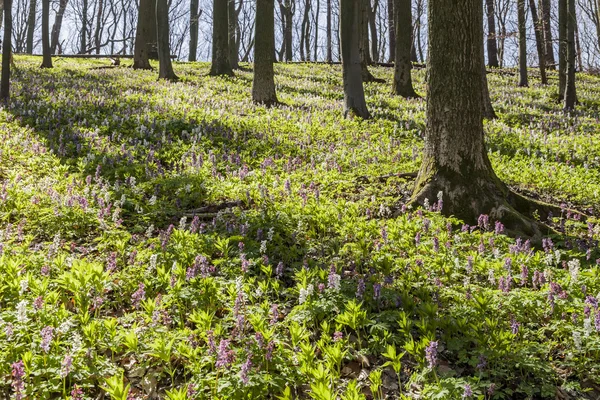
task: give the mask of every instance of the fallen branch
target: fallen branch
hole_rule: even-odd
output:
[[[368,182],[372,180],[376,180],[383,183],[392,178],[397,178],[410,180],[414,179],[418,176],[418,172],[411,172],[407,173],[403,173],[389,174],[378,176],[360,176],[356,178],[357,181],[362,182]]]

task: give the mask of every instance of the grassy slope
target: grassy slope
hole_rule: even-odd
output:
[[[125,69],[89,70],[98,63],[57,59],[54,70],[39,70],[37,58],[18,58],[12,109],[0,114],[0,223],[3,252],[0,261],[0,381],[9,391],[11,364],[22,359],[26,365],[25,390],[33,399],[67,395],[76,383],[92,399],[108,377],[122,375],[137,396],[194,385],[197,398],[272,398],[290,388],[293,397],[327,398],[327,390],[352,398],[345,386],[356,378],[365,389],[370,384],[362,368],[376,380],[389,344],[406,353],[400,375],[405,395],[460,399],[467,382],[479,396],[495,384],[495,398],[553,398],[557,387],[578,391],[599,379],[600,316],[592,298],[586,329],[584,300],[600,291],[596,244],[600,230],[571,221],[566,224],[580,230],[581,240],[554,238],[561,251],[537,252],[492,231],[450,232],[449,220],[429,211],[407,211],[392,219],[410,189],[410,182],[394,178],[381,183],[376,176],[418,170],[424,125],[425,100],[403,100],[389,95],[389,85],[368,84],[366,90],[373,121],[343,121],[341,76],[337,67],[310,65],[276,66],[278,95],[284,106],[269,110],[250,103],[251,71],[238,72],[234,79],[208,78],[205,64],[176,64],[180,83],[156,82],[155,73]],[[580,110],[576,118],[567,120],[553,100],[554,87],[515,88],[515,76],[490,75],[492,98],[501,119],[486,124],[492,161],[500,177],[515,187],[596,212],[600,196],[599,78],[581,75],[579,88]],[[216,368],[210,341],[226,346],[228,340],[236,360],[227,368]],[[381,393],[396,399],[399,392],[395,373],[389,367],[383,371]],[[439,342],[438,368],[428,369],[424,348],[433,339]],[[48,353],[41,346],[41,329],[55,327]],[[218,211],[213,205],[238,200],[240,207]],[[416,71],[417,92],[424,93],[423,71]],[[391,69],[374,69],[375,75],[391,80]],[[65,355],[72,357],[74,367],[64,372]],[[364,282],[358,310],[352,304]],[[344,333],[341,342],[332,340],[335,331]],[[241,379],[251,359],[247,384]],[[508,290],[498,289],[511,276]]]

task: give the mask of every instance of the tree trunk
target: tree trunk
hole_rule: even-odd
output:
[[[31,54],[33,53],[33,43],[35,27],[36,19],[36,12],[37,0],[30,0],[30,6],[28,20],[27,36],[26,45],[26,53]]]
[[[426,199],[437,206],[443,214],[455,216],[473,225],[481,214],[489,214],[492,220],[502,220],[509,233],[540,236],[539,224],[524,217],[516,209],[531,212],[533,207],[529,201],[509,191],[507,187],[494,173],[485,148],[481,103],[483,60],[483,9],[481,0],[429,0],[429,36],[427,117],[426,138],[422,165],[417,179],[413,196],[413,203],[424,204]],[[441,198],[444,202],[436,202]]]
[[[556,64],[554,54],[553,39],[551,25],[551,0],[540,0],[541,4],[541,9],[544,33],[546,64],[549,69],[555,69],[554,65]]]
[[[293,0],[285,0],[285,28],[284,32],[285,50],[285,59],[287,63],[293,61],[293,16],[294,12],[293,11],[294,5]]]
[[[51,53],[56,54],[59,43],[60,37],[60,33],[61,31],[63,18],[68,4],[68,0],[60,0],[59,4],[59,8],[57,12],[55,17],[55,21],[52,28],[51,41]]]
[[[494,4],[494,0],[486,0],[486,6],[488,26],[487,46],[488,60],[488,66],[496,68],[499,67],[498,58],[498,51],[496,38],[495,21]]]
[[[526,27],[525,0],[517,0],[518,18],[519,44],[519,87],[528,87],[527,55]]]
[[[254,102],[269,105],[277,103],[277,99],[274,81],[274,69],[273,65],[274,61],[275,42],[274,25],[274,0],[257,0],[255,32],[254,75],[252,91],[252,98]]]
[[[239,69],[239,57],[237,45],[237,40],[236,36],[238,21],[238,13],[236,10],[236,4],[235,0],[228,0],[228,33],[229,59],[232,69]]]
[[[379,63],[378,39],[376,21],[376,16],[378,4],[378,0],[374,1],[372,8],[370,4],[370,0],[368,0],[368,22],[370,31],[371,39],[371,52],[370,56],[373,63]]]
[[[564,111],[569,112],[574,111],[577,98],[576,94],[575,73],[576,54],[575,37],[576,13],[576,7],[575,0],[567,0],[567,43],[566,48],[567,56],[566,77],[564,99]]]
[[[482,92],[481,103],[482,113],[484,118],[489,120],[496,119],[497,117],[491,101],[488,84],[484,50],[485,45],[485,41],[483,35],[481,38],[481,57],[482,79]]]
[[[395,52],[396,48],[396,30],[394,18],[394,0],[387,0],[388,16],[388,22],[389,44],[389,63],[395,62],[395,58],[396,56]]]
[[[226,75],[232,76],[233,73],[229,59],[229,52],[228,17],[228,2],[224,0],[213,0],[213,32],[212,55],[212,63],[210,73],[211,76]]]
[[[88,22],[87,18],[88,10],[88,0],[83,0],[82,3],[81,13],[82,15],[82,23],[80,49],[80,54],[85,54],[87,51],[87,34]]]
[[[172,65],[170,54],[170,45],[169,41],[170,37],[169,30],[169,21],[168,16],[169,6],[167,0],[156,0],[156,18],[159,67],[159,79],[177,80],[177,77],[174,72]]]
[[[361,71],[363,82],[370,82],[375,80],[374,76],[368,71],[368,66],[371,62],[369,51],[368,14],[368,10],[370,6],[369,0],[358,0],[358,23],[359,45],[359,52],[361,63]]]
[[[396,30],[396,41],[394,70],[393,93],[406,98],[414,98],[418,96],[414,90],[412,83],[411,71],[412,67],[411,60],[411,49],[413,44],[412,31],[412,10],[411,0],[395,0],[394,5],[394,18]]]
[[[558,14],[559,19],[558,23],[559,27],[559,50],[558,54],[559,74],[559,99],[560,101],[564,100],[565,89],[566,85],[567,53],[567,28],[568,24],[567,5],[567,0],[558,0]]]
[[[2,55],[2,68],[0,82],[0,99],[6,107],[9,105],[10,97],[10,84],[11,68],[12,46],[11,40],[12,36],[12,0],[4,0],[4,29]]]
[[[327,0],[327,39],[326,60],[329,64],[333,62],[332,53],[332,8],[331,1],[333,0]]]
[[[547,79],[545,61],[544,43],[543,36],[543,27],[540,19],[538,19],[537,8],[534,0],[529,0],[531,13],[535,32],[536,43],[540,73],[541,82],[544,86],[548,83]]]
[[[155,57],[157,44],[157,30],[156,5],[154,0],[140,0],[134,52],[133,69],[152,69],[150,63],[150,59]]]
[[[364,0],[340,0],[340,38],[344,88],[345,114],[346,117],[352,117],[357,116],[366,119],[371,117],[366,106],[361,69],[361,58],[359,50],[360,32],[359,33],[360,6],[359,2]]]
[[[313,60],[316,62],[318,59],[318,46],[319,28],[319,24],[320,4],[320,0],[316,0],[315,19],[315,26],[314,47],[314,53]]]
[[[193,62],[197,61],[198,34],[199,24],[199,17],[198,12],[199,4],[199,0],[190,0],[190,37],[189,50],[188,61]]]
[[[49,22],[50,4],[50,0],[42,0],[42,46],[43,60],[40,68],[51,68],[53,67],[52,63],[50,43],[49,30]]]
[[[100,54],[101,47],[102,25],[102,18],[104,10],[103,7],[104,5],[103,0],[98,0],[98,7],[96,17],[96,27],[94,37],[94,42],[95,50],[96,54]]]

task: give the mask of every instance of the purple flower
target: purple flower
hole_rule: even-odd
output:
[[[595,319],[595,325],[596,331],[600,332],[600,310],[596,312]]]
[[[196,215],[195,215],[190,225],[190,232],[193,233],[197,233],[200,225],[200,221],[198,216]]]
[[[529,272],[527,266],[523,265],[521,267],[521,286],[525,286],[527,283]]]
[[[22,360],[12,364],[12,380],[11,385],[15,393],[15,399],[20,400],[24,398],[22,392],[24,389],[24,385],[23,378],[25,374],[24,367],[24,363]]]
[[[498,235],[504,232],[504,226],[500,221],[496,221],[495,224],[495,234]]]
[[[380,296],[381,292],[381,284],[379,283],[375,283],[373,286],[373,290],[374,292],[373,297],[376,301]]]
[[[283,262],[279,262],[277,266],[275,271],[277,278],[281,279],[283,277],[284,271],[284,266]]]
[[[481,214],[478,219],[478,224],[479,228],[486,231],[489,230],[489,216],[485,214]]]
[[[479,356],[479,361],[476,367],[478,370],[482,370],[486,368],[487,364],[487,359],[482,355]]]
[[[106,269],[108,272],[112,272],[116,270],[117,262],[117,253],[112,251],[107,259],[106,265]]]
[[[433,246],[434,250],[436,253],[439,252],[439,239],[436,235],[433,239]]]
[[[431,341],[428,345],[425,350],[426,354],[426,359],[428,363],[428,367],[433,370],[437,364],[438,342],[436,341]]]
[[[545,252],[548,253],[552,251],[554,247],[554,245],[551,239],[549,238],[544,238],[542,241],[542,245]]]
[[[167,231],[162,235],[161,242],[161,246],[164,252],[168,243],[169,242],[174,229],[174,225],[172,223],[167,229]]]
[[[339,331],[335,331],[333,335],[333,340],[334,342],[338,342],[342,340],[343,340],[343,333]]]
[[[62,378],[66,378],[70,372],[72,367],[72,358],[70,354],[66,354],[62,362],[61,363],[61,372],[60,374]]]
[[[136,309],[139,306],[140,302],[144,300],[145,298],[145,285],[142,283],[140,283],[137,290],[133,293],[131,297],[132,303]]]
[[[220,342],[217,353],[216,368],[227,367],[234,363],[235,358],[235,354],[233,350],[229,350],[230,340],[222,339]]]
[[[470,384],[465,384],[464,388],[464,392],[462,396],[464,398],[469,398],[473,396],[473,392],[471,387]]]
[[[467,266],[466,268],[468,273],[471,274],[473,270],[473,258],[472,256],[468,256],[467,259]]]
[[[249,373],[252,366],[252,362],[251,359],[252,355],[248,354],[246,361],[242,365],[240,372],[240,378],[244,385],[247,385],[249,381],[248,373]]]
[[[493,396],[495,392],[496,385],[493,383],[488,387],[487,392],[489,396]]]
[[[33,305],[34,309],[37,311],[38,311],[43,307],[44,301],[43,296],[39,296],[34,300]]]
[[[40,333],[41,337],[41,346],[42,350],[46,353],[48,353],[50,349],[50,345],[53,338],[53,332],[54,328],[50,326],[46,326],[46,327],[42,329]]]
[[[74,400],[82,400],[83,398],[83,391],[80,387],[75,384],[73,389],[70,394],[71,394],[71,399]]]
[[[519,331],[520,325],[514,318],[512,318],[511,323],[511,331],[513,335],[517,335]]]
[[[271,317],[270,324],[273,325],[277,323],[279,318],[278,304],[273,304],[271,307]]]
[[[208,346],[209,354],[216,354],[217,352],[217,348],[214,341],[213,331],[212,330],[208,330],[210,331],[207,331],[207,342]]]
[[[267,345],[265,357],[267,361],[271,361],[272,359],[275,343],[274,341],[270,341]]]

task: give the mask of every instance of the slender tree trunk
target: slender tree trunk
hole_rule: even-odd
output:
[[[199,5],[199,0],[190,0],[190,37],[189,50],[188,61],[195,62],[197,59],[198,35],[199,23],[198,19],[199,19],[198,11]]]
[[[232,69],[239,69],[239,57],[237,45],[237,41],[236,34],[238,26],[238,15],[236,9],[236,4],[235,0],[228,0],[228,34],[229,58]]]
[[[488,26],[487,46],[488,60],[488,66],[496,68],[499,67],[498,58],[498,51],[496,37],[495,23],[494,0],[486,0],[486,6]]]
[[[359,50],[359,43],[360,39],[359,24],[361,8],[359,2],[364,0],[340,0],[340,38],[344,88],[345,113],[346,117],[351,117],[357,116],[365,119],[370,118],[365,99],[361,68],[361,58]]]
[[[318,61],[318,49],[319,27],[319,22],[320,4],[320,0],[316,0],[315,19],[315,27],[314,48],[314,54],[313,59],[315,62]]]
[[[212,64],[210,74],[214,76],[219,75],[228,75],[232,77],[233,73],[229,59],[229,52],[228,19],[228,2],[224,0],[213,0],[213,32],[212,55]]]
[[[157,36],[159,63],[159,79],[177,80],[177,77],[174,72],[172,65],[170,53],[170,45],[169,41],[170,37],[170,28],[168,16],[169,9],[168,0],[156,0],[156,16]]]
[[[559,50],[558,54],[559,74],[559,100],[563,102],[564,98],[567,77],[566,69],[567,71],[567,29],[568,23],[567,4],[567,0],[558,0],[558,14],[559,19],[558,23],[559,27]]]
[[[94,42],[95,50],[96,54],[100,54],[101,47],[102,25],[102,18],[104,10],[104,5],[103,0],[98,0],[98,7],[96,15],[96,27],[94,37]]]
[[[87,42],[88,14],[88,0],[82,0],[82,23],[80,49],[80,53],[84,55],[87,51]]]
[[[394,10],[394,0],[387,0],[388,16],[388,22],[389,44],[389,63],[395,62],[396,38],[396,30],[394,18],[395,11]]]
[[[574,25],[574,29],[576,48],[576,54],[578,65],[579,71],[583,70],[583,66],[582,51],[579,33],[579,26],[576,21]]]
[[[51,68],[53,67],[52,63],[50,43],[49,30],[49,22],[50,4],[50,0],[42,0],[42,44],[43,60],[40,68]]]
[[[536,236],[540,235],[539,225],[520,214],[517,209],[531,210],[530,203],[522,197],[510,192],[506,185],[498,179],[488,158],[484,138],[481,102],[483,61],[483,9],[481,0],[429,0],[429,30],[427,116],[426,138],[422,164],[414,189],[413,203],[424,204],[426,198],[446,215],[453,215],[473,225],[481,214],[489,214],[492,220],[503,220],[508,232]]]
[[[575,104],[577,100],[575,78],[576,49],[575,40],[576,10],[576,5],[575,0],[567,0],[567,43],[566,48],[567,56],[566,77],[564,99],[564,110],[569,113],[575,109]]]
[[[488,86],[487,73],[484,50],[485,45],[485,41],[483,35],[481,38],[481,56],[482,78],[482,96],[481,100],[482,112],[484,118],[490,120],[497,118],[494,108],[492,104]]]
[[[30,6],[28,20],[27,36],[26,45],[26,53],[31,54],[33,53],[33,43],[35,27],[36,20],[36,16],[37,0],[30,0]]]
[[[60,33],[61,31],[63,18],[68,4],[68,0],[60,0],[59,4],[59,8],[57,12],[55,17],[55,21],[52,28],[51,41],[51,53],[56,54],[59,43],[60,37]]]
[[[8,106],[10,99],[10,84],[11,68],[12,46],[11,40],[12,38],[12,0],[4,0],[4,28],[2,56],[2,67],[0,83],[0,100],[5,104],[3,105]]]
[[[546,64],[549,69],[555,69],[555,65],[556,63],[554,55],[553,38],[552,34],[551,19],[551,0],[540,0],[541,4],[541,9],[544,33]]]
[[[411,71],[412,67],[411,60],[411,49],[413,44],[412,35],[412,10],[411,0],[395,0],[394,8],[395,12],[394,18],[396,29],[396,42],[394,70],[393,93],[406,98],[414,98],[418,96],[414,90],[412,83]]]
[[[528,86],[527,56],[526,26],[525,0],[517,0],[518,18],[519,44],[519,86],[524,87]]]
[[[274,61],[275,42],[274,25],[274,0],[257,0],[255,32],[255,52],[254,77],[252,91],[252,98],[254,102],[269,105],[277,103],[277,99],[274,81],[274,69],[273,65]]]
[[[293,0],[285,0],[285,11],[286,9],[285,18],[285,29],[284,33],[285,49],[285,59],[287,63],[293,61],[293,16],[294,12],[293,11],[294,5]]]
[[[370,82],[375,80],[374,76],[368,71],[368,66],[371,62],[369,51],[368,14],[369,0],[358,0],[358,17],[359,51],[361,62],[361,69],[363,82]]]
[[[332,51],[332,8],[331,1],[333,0],[327,0],[327,18],[326,16],[327,22],[327,46],[326,53],[327,51],[326,60],[329,64],[333,62]]]
[[[371,58],[372,62],[377,63],[379,62],[378,39],[377,29],[376,22],[376,16],[378,4],[378,0],[375,1],[371,8],[370,0],[366,0],[368,1],[368,20],[371,38]]]
[[[150,60],[156,54],[157,42],[157,26],[156,7],[155,0],[140,0],[134,51],[134,56],[133,69],[151,69]]]
[[[536,43],[540,73],[541,81],[544,86],[548,83],[547,79],[545,61],[544,43],[543,36],[543,27],[540,19],[538,19],[537,8],[534,0],[529,0],[530,8],[534,27],[535,33]]]

